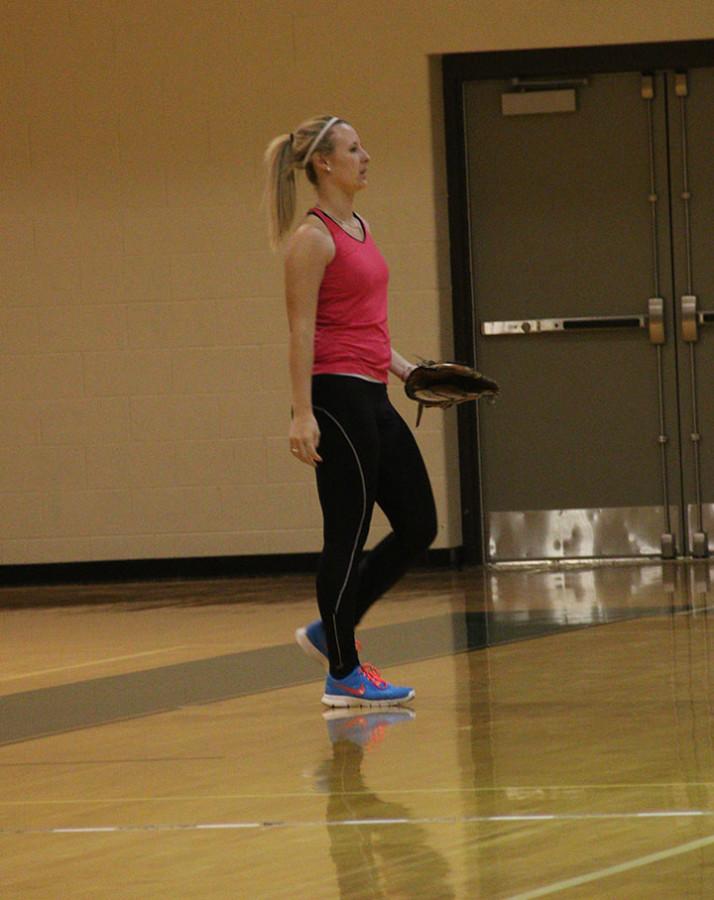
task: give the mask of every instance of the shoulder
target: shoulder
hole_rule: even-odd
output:
[[[307,215],[302,223],[291,237],[288,243],[286,253],[286,262],[295,264],[304,261],[320,261],[326,264],[332,260],[335,254],[335,244],[327,226],[317,217],[312,215]]]

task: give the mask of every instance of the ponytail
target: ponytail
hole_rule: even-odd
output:
[[[296,204],[295,163],[292,146],[293,136],[285,133],[271,141],[265,153],[265,160],[267,168],[266,199],[268,211],[270,240],[273,249],[277,250],[284,235],[290,228],[294,217]]]
[[[317,152],[328,154],[334,149],[331,133],[333,126],[342,123],[342,119],[332,116],[319,116],[303,122],[294,133],[280,135],[271,141],[265,152],[265,162],[268,169],[265,195],[268,214],[271,246],[277,250],[283,237],[290,229],[295,215],[296,197],[295,168],[304,168],[308,179],[315,186],[318,182],[317,173],[311,161],[313,154]]]

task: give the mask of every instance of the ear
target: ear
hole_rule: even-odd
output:
[[[326,173],[330,173],[331,169],[329,162],[323,155],[316,155],[316,160],[318,163],[318,167],[321,172]]]

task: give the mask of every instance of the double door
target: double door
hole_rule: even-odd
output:
[[[708,556],[714,543],[714,69],[695,68],[685,71],[594,73],[583,78],[493,79],[466,83],[464,98],[476,360],[479,367],[502,384],[501,398],[478,412],[480,487],[486,561],[564,558]]]

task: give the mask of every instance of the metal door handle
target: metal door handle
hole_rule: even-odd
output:
[[[692,343],[698,340],[697,296],[692,295],[685,295],[681,297],[681,308],[682,338],[685,342]]]
[[[481,323],[481,333],[487,336],[521,334],[526,335],[553,332],[623,328],[644,328],[646,316],[593,316],[591,317],[556,318],[547,318],[501,321],[490,321]]]
[[[480,330],[484,336],[522,335],[531,335],[580,331],[635,329],[649,329],[651,342],[656,344],[664,343],[664,327],[663,302],[661,298],[651,298],[648,303],[648,315],[627,315],[524,319],[518,320],[487,321],[481,323]]]
[[[664,300],[660,297],[653,297],[648,300],[648,324],[650,343],[657,345],[662,345],[666,342],[666,338],[664,318]]]
[[[682,338],[685,342],[692,343],[697,342],[699,338],[699,327],[708,324],[714,324],[714,310],[697,310],[698,298],[694,295],[685,295],[681,297],[681,308]]]

